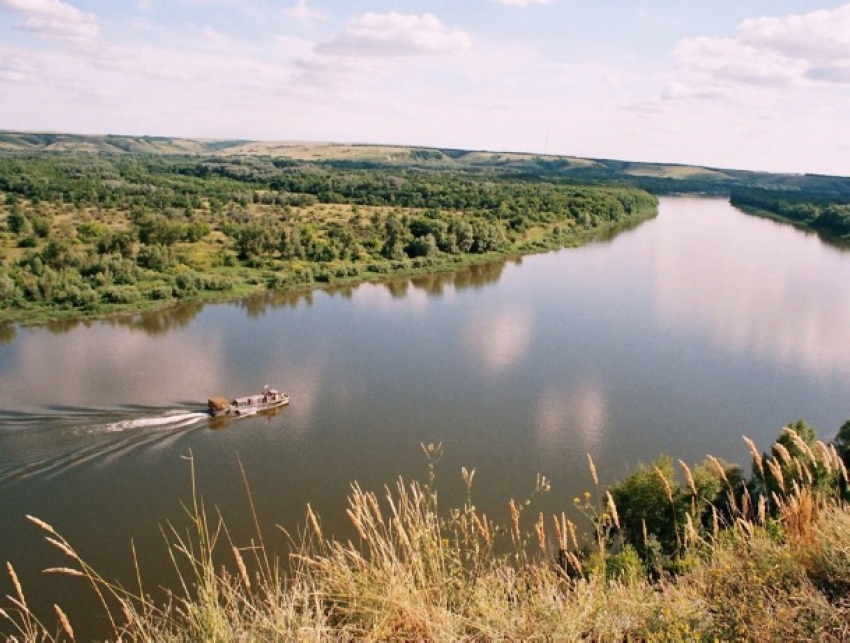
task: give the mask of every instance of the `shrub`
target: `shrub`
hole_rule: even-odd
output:
[[[109,303],[124,304],[132,303],[141,299],[141,294],[135,286],[129,285],[115,285],[106,287],[103,291],[103,299]]]

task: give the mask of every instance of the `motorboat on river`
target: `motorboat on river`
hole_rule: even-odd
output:
[[[289,395],[266,386],[260,394],[239,397],[229,400],[223,397],[212,397],[208,399],[208,406],[210,413],[213,417],[247,415],[279,408],[289,404]]]

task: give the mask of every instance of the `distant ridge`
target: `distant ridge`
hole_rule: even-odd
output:
[[[89,135],[47,132],[0,131],[0,152],[60,152],[106,154],[180,155],[241,157],[264,157],[355,168],[375,168],[383,166],[451,170],[496,170],[520,175],[549,176],[586,182],[621,182],[639,186],[652,192],[665,193],[678,191],[691,193],[726,194],[735,186],[751,186],[773,189],[814,191],[850,197],[850,178],[810,174],[777,174],[682,164],[653,163],[542,154],[389,145],[231,139],[179,138],[161,136]]]

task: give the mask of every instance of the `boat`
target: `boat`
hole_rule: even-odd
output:
[[[212,397],[208,399],[208,406],[210,413],[213,417],[247,415],[279,408],[289,404],[289,395],[266,386],[261,393],[235,398],[229,401],[226,397]]]

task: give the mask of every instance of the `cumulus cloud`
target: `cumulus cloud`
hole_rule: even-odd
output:
[[[99,33],[99,29],[96,17],[83,12],[71,5],[61,0],[0,0],[0,9],[5,9],[21,16],[22,20],[14,25],[19,29],[35,33],[46,38],[65,42],[71,44],[81,44],[90,42],[96,39]]]
[[[746,20],[740,24],[732,38],[701,37],[685,39],[678,44],[674,53],[679,64],[686,70],[718,81],[756,85],[790,86],[815,81],[842,83],[850,82],[850,3],[833,10],[822,10],[780,18],[766,17]]]
[[[507,6],[520,7],[524,8],[533,5],[543,5],[550,4],[555,0],[490,0],[491,2]]]
[[[704,37],[685,39],[677,45],[674,54],[678,62],[687,70],[730,81],[761,85],[787,85],[802,77],[807,66],[804,61],[790,59],[779,53],[742,43],[738,40]]]
[[[433,14],[416,15],[393,12],[385,14],[378,14],[370,12],[351,20],[340,33],[317,47],[317,52],[323,54],[342,55],[360,57],[388,57],[449,54],[466,50],[472,47],[472,38],[464,31],[447,27]]]
[[[286,8],[283,11],[285,16],[298,20],[326,20],[326,15],[322,12],[312,9],[307,6],[307,0],[297,0],[296,4]]]
[[[757,47],[772,50],[790,58],[798,58],[808,60],[829,60],[837,58],[847,60],[850,56],[850,3],[834,10],[822,10],[800,15],[792,15],[784,19],[774,18],[761,18],[747,20],[741,24],[738,30],[738,38],[741,42]]]

